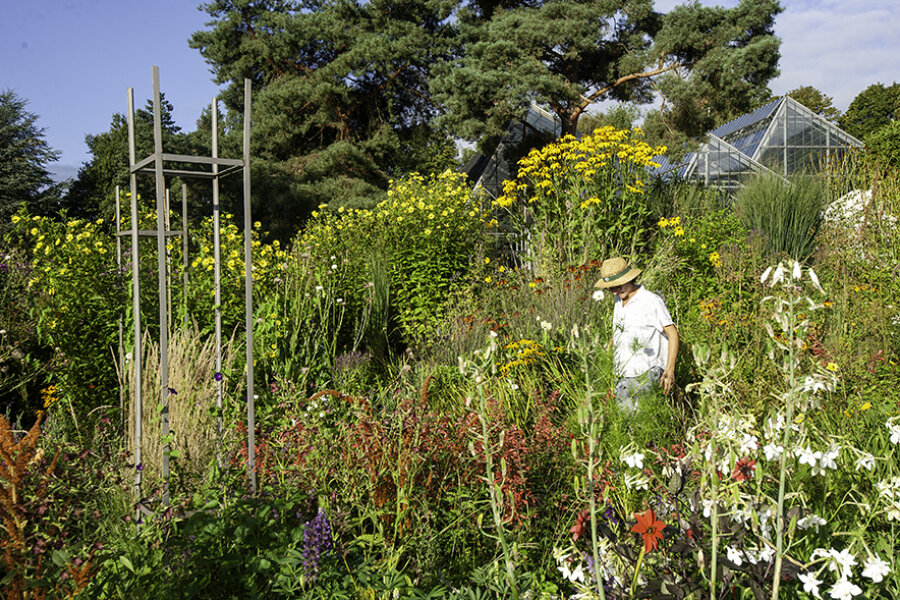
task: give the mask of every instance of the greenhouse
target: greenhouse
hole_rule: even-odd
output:
[[[666,157],[658,157],[661,166],[654,173],[667,178],[677,175],[683,180],[698,181],[723,189],[736,189],[750,176],[759,172],[770,172],[786,178],[798,172],[820,171],[828,161],[839,160],[849,149],[862,147],[862,142],[788,96],[784,96],[711,131],[698,151],[687,154],[681,162],[674,163]]]

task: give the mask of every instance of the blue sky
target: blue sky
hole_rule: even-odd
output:
[[[174,106],[176,123],[187,131],[195,129],[195,121],[217,92],[209,68],[198,51],[189,48],[187,41],[192,32],[203,29],[210,16],[198,10],[199,0],[11,0],[5,2],[0,20],[0,89],[12,89],[28,102],[27,110],[38,115],[48,143],[63,155],[50,169],[64,176],[74,175],[78,167],[90,158],[83,137],[108,130],[114,112],[125,112],[127,87],[134,88],[136,103],[141,107],[152,94],[152,65],[160,67],[161,89]],[[855,96],[871,83],[900,81],[897,59],[900,49],[900,0],[781,0],[786,9],[777,19],[776,32],[782,39],[781,75],[769,85],[777,95],[802,85],[812,85],[832,97],[837,108],[844,111]],[[668,11],[681,0],[656,0],[657,10]],[[702,4],[734,6],[738,0],[703,0]]]

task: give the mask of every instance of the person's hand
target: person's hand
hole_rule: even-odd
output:
[[[665,371],[660,378],[659,383],[663,389],[665,394],[669,394],[674,384],[675,377],[674,376],[674,371]]]

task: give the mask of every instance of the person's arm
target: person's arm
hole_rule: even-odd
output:
[[[665,370],[662,375],[659,382],[663,389],[667,395],[673,387],[675,378],[674,373],[675,365],[679,348],[679,337],[675,324],[671,324],[664,327],[663,330],[668,339],[668,350],[666,366]]]

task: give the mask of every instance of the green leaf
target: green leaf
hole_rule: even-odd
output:
[[[131,561],[128,557],[123,555],[119,557],[119,562],[121,562],[123,566],[131,572],[135,573],[134,567]]]

